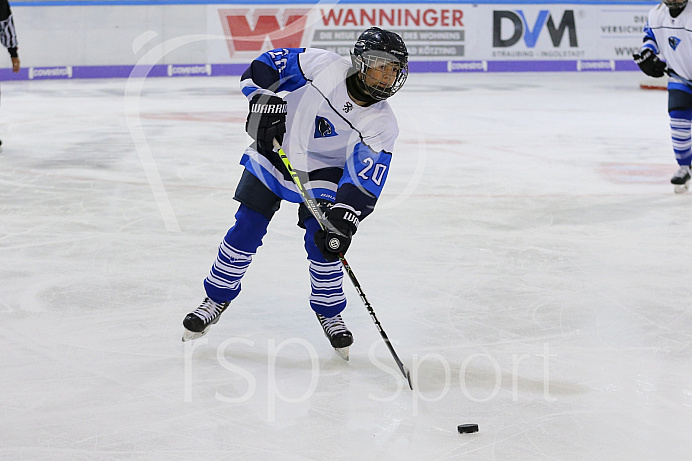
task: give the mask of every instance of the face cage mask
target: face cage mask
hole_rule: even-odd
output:
[[[369,95],[378,100],[384,100],[396,93],[403,85],[407,79],[408,71],[408,64],[401,69],[399,61],[394,58],[390,55],[382,52],[387,57],[371,52],[366,52],[356,58],[359,65],[359,78],[363,84],[363,88]],[[369,85],[365,82],[372,79],[373,74],[377,74],[383,72],[382,78],[389,75],[390,79],[381,78],[375,85]],[[378,69],[385,69],[386,65],[394,62],[396,69],[381,71]],[[386,86],[388,81],[392,81],[391,86]],[[372,69],[369,73],[371,77],[368,77],[368,69]],[[379,86],[377,83],[383,83]]]

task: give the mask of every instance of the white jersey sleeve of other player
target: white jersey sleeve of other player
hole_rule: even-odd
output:
[[[337,188],[345,181],[378,198],[385,181],[395,140],[398,135],[397,121],[387,101],[380,101],[368,107],[362,107],[354,103],[348,95],[345,80],[351,65],[350,60],[328,51],[316,49],[293,49],[284,50],[287,55],[298,53],[297,59],[287,59],[288,65],[295,68],[284,70],[288,76],[300,73],[300,79],[293,78],[293,83],[288,89],[279,87],[277,93],[284,98],[288,105],[287,128],[283,143],[283,148],[297,173],[307,180],[305,185],[317,199],[335,200]],[[265,157],[249,146],[241,162],[281,198],[294,202],[302,202],[301,197],[291,179],[286,177]],[[282,50],[272,50],[275,55]]]
[[[692,79],[692,8],[688,5],[675,19],[670,15],[668,7],[661,3],[649,11],[647,27],[646,25],[644,42],[642,49],[648,48],[658,55],[660,59],[666,62],[677,74],[688,79]]]

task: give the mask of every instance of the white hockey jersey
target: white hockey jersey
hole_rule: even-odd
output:
[[[649,11],[647,24],[644,30],[645,34],[642,50],[649,48],[676,73],[687,79],[692,79],[692,8],[688,5],[675,19],[671,16],[668,7],[661,3]],[[678,89],[692,93],[692,89],[682,83],[671,80],[668,89]]]
[[[370,213],[386,181],[394,143],[399,133],[396,119],[388,103],[382,100],[367,107],[359,106],[349,98],[345,80],[351,65],[350,60],[323,49],[276,49],[263,54],[253,62],[241,79],[241,90],[250,99],[258,92],[277,94],[287,102],[288,112],[283,147],[295,170],[315,198],[346,203],[362,213],[361,217]],[[244,153],[241,163],[282,199],[298,203],[303,200],[292,180],[270,155],[258,152],[251,145]]]

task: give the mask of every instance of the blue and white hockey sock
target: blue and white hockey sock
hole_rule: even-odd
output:
[[[327,262],[317,248],[314,242],[314,234],[321,228],[316,220],[312,217],[304,221],[306,229],[305,236],[305,248],[308,255],[310,279],[311,284],[310,305],[315,312],[329,318],[334,317],[345,309],[347,301],[343,289],[343,269],[340,261]]]
[[[224,302],[231,301],[237,297],[241,288],[241,280],[252,261],[252,257],[262,243],[262,239],[266,233],[269,222],[263,215],[241,204],[235,216],[236,221],[234,225],[227,233],[219,248],[216,260],[213,265],[208,276],[204,281],[204,286],[208,297],[217,302]]]
[[[685,165],[690,166],[692,159],[692,109],[676,110],[669,111],[670,120],[672,143],[673,148],[677,162],[681,166]]]

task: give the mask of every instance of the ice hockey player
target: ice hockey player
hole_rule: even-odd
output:
[[[241,203],[235,215],[235,223],[221,242],[216,259],[204,283],[206,297],[199,307],[185,317],[183,342],[203,336],[240,293],[242,278],[261,244],[270,221],[283,200],[301,204],[298,208],[298,225],[304,229],[304,245],[307,255],[311,288],[309,303],[332,346],[346,359],[353,337],[340,316],[347,303],[342,287],[343,272],[339,256],[347,251],[360,222],[372,213],[387,178],[394,144],[399,132],[395,116],[386,100],[400,90],[408,76],[408,52],[402,39],[396,34],[373,26],[360,35],[349,58],[325,50],[309,48],[275,49],[264,53],[254,60],[241,77],[241,90],[249,101],[249,112],[245,129],[254,141],[245,151],[240,163],[245,167],[233,197]],[[304,204],[297,188],[274,148],[274,138],[279,142],[306,189],[319,203],[326,218],[338,232],[323,230]]]
[[[633,58],[643,72],[652,77],[662,77],[666,73],[671,73],[671,78],[668,84],[668,109],[670,121],[673,151],[679,167],[671,179],[675,193],[687,192],[690,181],[690,165],[692,161],[691,141],[692,137],[692,88],[676,75],[689,81],[692,77],[692,10],[686,9],[687,0],[665,0],[650,10],[640,53],[634,54]]]

